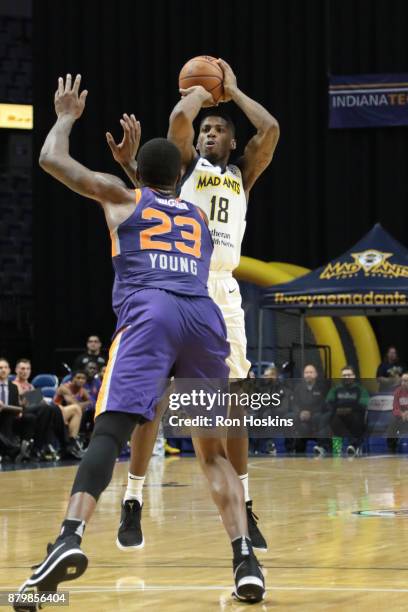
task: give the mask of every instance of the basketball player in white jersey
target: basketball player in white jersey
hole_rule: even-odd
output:
[[[235,129],[231,120],[216,110],[209,112],[201,122],[196,148],[193,144],[195,136],[193,122],[202,108],[213,104],[212,96],[201,86],[181,90],[182,98],[171,113],[168,138],[177,145],[182,155],[183,173],[180,196],[206,211],[214,244],[208,286],[210,295],[221,309],[225,320],[231,351],[228,362],[231,379],[245,379],[251,365],[246,356],[246,335],[239,286],[232,273],[239,263],[249,194],[256,180],[271,162],[279,136],[279,124],[268,111],[241,91],[231,67],[224,60],[218,60],[224,74],[224,102],[234,101],[256,129],[256,133],[249,141],[236,165],[229,164],[230,153],[236,148]],[[143,547],[144,541],[141,527],[142,489],[157,433],[162,411],[158,410],[156,420],[136,427],[132,440],[132,449],[127,488],[122,506],[121,522],[116,543],[121,550],[131,550]],[[244,489],[247,512],[249,534],[254,548],[267,551],[267,544],[257,525],[257,519],[252,510],[252,501],[249,494],[247,461],[248,455],[248,437],[228,437],[226,448],[229,459],[240,477]],[[136,119],[125,115],[121,123],[124,130],[124,140],[117,146],[110,133],[106,138],[114,156],[134,182],[136,166],[134,159],[139,143],[135,136]]]

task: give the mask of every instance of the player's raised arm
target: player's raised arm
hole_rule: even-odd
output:
[[[111,150],[114,160],[119,163],[136,188],[139,187],[137,176],[137,167],[136,156],[139,148],[141,136],[141,127],[140,123],[136,118],[134,114],[128,115],[125,112],[120,120],[123,131],[122,141],[117,144],[110,132],[106,132],[106,139]]]
[[[257,179],[270,163],[279,138],[279,125],[276,119],[260,104],[250,98],[238,88],[235,75],[231,68],[225,61],[220,59],[218,61],[224,73],[224,101],[233,100],[244,113],[256,129],[257,133],[251,138],[245,148],[244,154],[239,163],[242,172],[244,188],[247,195]]]
[[[187,89],[179,89],[182,96],[180,101],[175,106],[170,116],[169,122],[168,139],[178,147],[182,156],[182,164],[185,169],[191,162],[197,154],[193,146],[194,138],[194,134],[193,121],[197,116],[202,107],[214,105],[212,94],[208,92],[201,86],[195,86]]]
[[[79,94],[81,76],[77,75],[72,86],[71,74],[67,74],[65,83],[61,77],[58,80],[58,88],[55,94],[54,101],[57,118],[56,122],[48,134],[41,150],[39,163],[43,169],[72,190],[84,196],[98,201],[102,203],[107,202],[115,204],[127,203],[129,199],[129,191],[120,179],[111,175],[95,172],[90,170],[72,158],[69,152],[69,135],[76,120],[80,118],[84,110],[86,97],[88,92],[84,90]]]

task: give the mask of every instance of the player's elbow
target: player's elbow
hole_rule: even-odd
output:
[[[280,134],[280,127],[278,122],[274,117],[270,116],[270,117],[266,123],[265,128],[264,127],[266,135],[275,142],[277,142],[279,138]]]
[[[41,150],[39,158],[39,164],[41,168],[47,172],[49,172],[55,165],[55,160],[52,154],[44,147]]]
[[[43,147],[41,150],[39,158],[39,164],[42,169],[46,170],[49,164],[49,156]]]
[[[189,123],[188,117],[185,111],[182,107],[177,107],[173,109],[173,110],[170,116],[169,123],[169,135],[173,132],[177,132]]]

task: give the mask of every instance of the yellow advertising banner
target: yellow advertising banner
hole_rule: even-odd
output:
[[[0,103],[0,128],[19,129],[33,129],[33,105],[13,104]]]

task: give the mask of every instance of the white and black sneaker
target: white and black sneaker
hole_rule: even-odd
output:
[[[235,588],[233,592],[233,596],[240,601],[251,603],[256,603],[262,601],[265,595],[265,583],[263,574],[257,559],[252,550],[250,543],[246,538],[242,538],[241,543],[243,549],[243,554],[238,556],[234,555],[234,559],[233,566],[234,572]]]
[[[137,499],[123,500],[121,512],[121,521],[118,531],[116,543],[118,548],[123,551],[130,551],[144,547],[144,540],[141,525],[141,520],[142,506]]]
[[[246,507],[248,528],[248,532],[253,548],[266,553],[268,547],[265,539],[257,525],[258,520],[258,516],[253,512],[252,505],[252,500],[246,501]]]
[[[77,536],[73,535],[56,542],[47,546],[47,556],[41,564],[32,568],[35,570],[31,577],[22,584],[19,590],[20,593],[32,593],[55,592],[60,582],[73,580],[81,576],[86,570],[88,563],[87,557],[80,547]],[[18,612],[31,612],[40,609],[36,603],[15,603],[14,610]]]
[[[346,450],[346,454],[349,458],[350,457],[356,456],[357,452],[356,448],[352,445],[349,445]]]

